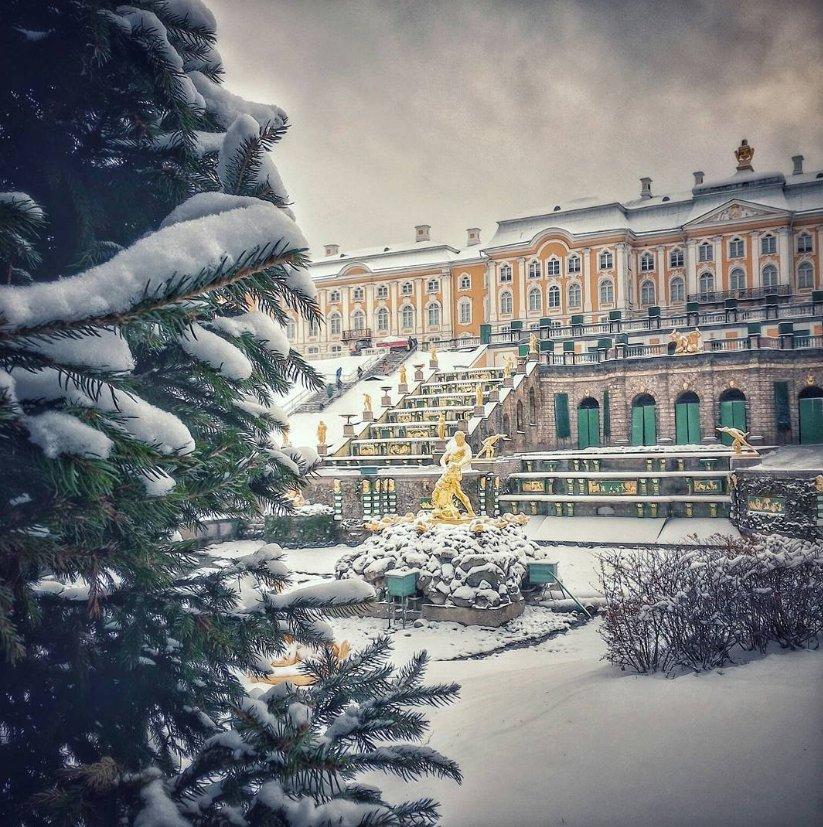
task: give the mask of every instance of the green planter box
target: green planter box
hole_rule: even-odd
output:
[[[529,583],[536,585],[546,585],[556,582],[558,565],[557,563],[527,563],[527,578]]]
[[[411,573],[403,575],[387,573],[386,577],[387,595],[390,597],[404,597],[413,596],[417,590],[417,574]]]

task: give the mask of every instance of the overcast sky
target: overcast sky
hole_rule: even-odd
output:
[[[754,169],[791,172],[791,155],[804,154],[806,169],[823,170],[823,4],[818,0],[749,0],[737,2],[670,0],[628,3],[615,0],[525,1],[497,0],[206,0],[218,19],[218,47],[224,59],[227,87],[247,98],[280,104],[287,112],[293,127],[274,152],[315,257],[328,242],[350,250],[412,240],[414,224],[430,223],[433,239],[463,247],[466,227],[481,226],[483,241],[489,241],[499,219],[585,195],[626,200],[640,195],[639,177],[651,176],[654,195],[690,189],[694,170],[703,169],[710,179],[734,173],[734,150],[743,136],[755,147]]]

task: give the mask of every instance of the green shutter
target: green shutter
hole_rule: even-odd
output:
[[[568,394],[564,393],[555,394],[554,401],[556,429],[556,435],[558,439],[565,439],[570,437],[570,424],[569,413]]]
[[[631,444],[634,446],[640,446],[644,445],[644,408],[641,406],[633,406],[631,414]]]
[[[700,443],[699,403],[691,402],[676,404],[675,418],[676,432],[676,444],[695,444]]]
[[[578,434],[578,448],[582,450],[589,447],[600,447],[600,432],[599,409],[595,408],[578,408],[577,414]]]
[[[823,444],[823,397],[807,398],[799,400],[800,444]]]
[[[632,407],[631,424],[631,444],[637,446],[657,444],[656,427],[656,405],[638,406]]]
[[[603,437],[610,437],[611,433],[610,426],[610,398],[608,389],[605,389],[603,395]]]
[[[779,432],[786,432],[791,430],[790,408],[789,397],[789,387],[788,382],[773,382],[774,396],[774,410],[776,429]]]
[[[747,429],[747,423],[745,401],[742,400],[720,401],[720,426],[737,428],[745,433]],[[721,442],[725,445],[732,445],[732,438],[724,432],[721,436]]]

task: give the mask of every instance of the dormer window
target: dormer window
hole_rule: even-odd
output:
[[[501,283],[510,282],[512,281],[512,269],[510,265],[505,264],[500,267],[499,274],[499,278]]]
[[[648,252],[643,253],[640,259],[640,270],[643,272],[652,272],[655,268],[654,261],[654,257],[652,253]]]
[[[776,238],[773,234],[763,235],[760,241],[761,253],[763,255],[775,254],[777,249]]]
[[[739,258],[744,258],[744,240],[737,238],[730,240],[728,247],[730,259]]]

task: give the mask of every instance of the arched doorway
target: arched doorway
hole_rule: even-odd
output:
[[[699,444],[701,439],[700,426],[700,403],[698,395],[691,391],[686,391],[677,397],[675,405],[675,444]]]
[[[719,419],[721,427],[735,427],[745,433],[748,431],[747,424],[746,399],[745,394],[737,388],[731,388],[722,392],[719,398]],[[723,433],[720,438],[723,445],[732,445],[732,438],[727,434]]]
[[[632,403],[631,422],[631,445],[640,446],[653,445],[657,444],[656,421],[656,403],[654,397],[646,393],[636,396]]]
[[[814,385],[805,387],[798,395],[799,427],[799,440],[801,444],[823,444],[823,389]]]
[[[578,435],[578,449],[584,449],[590,447],[597,447],[601,446],[600,433],[600,413],[598,401],[591,397],[586,397],[579,404],[577,413]]]

